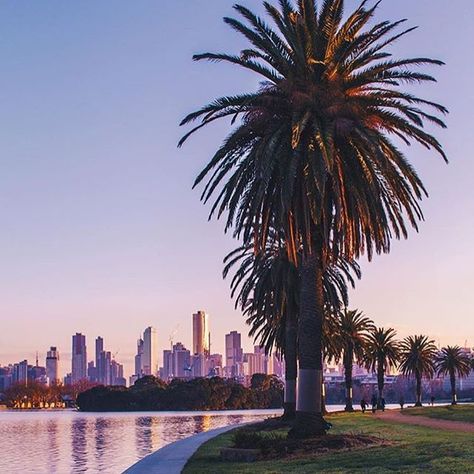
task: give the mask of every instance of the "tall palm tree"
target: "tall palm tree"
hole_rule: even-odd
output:
[[[394,329],[390,328],[374,328],[368,335],[364,358],[366,369],[377,373],[378,393],[378,407],[381,408],[383,395],[384,383],[384,375],[390,367],[396,367],[399,361],[400,349],[400,344],[396,339],[396,333]]]
[[[458,346],[448,346],[441,349],[441,352],[437,355],[435,360],[437,373],[443,376],[449,375],[451,387],[452,405],[457,405],[456,384],[456,375],[459,377],[465,377],[469,375],[471,370],[471,358]]]
[[[346,391],[346,400],[345,411],[353,411],[353,400],[352,395],[353,383],[352,374],[354,361],[362,363],[368,338],[370,332],[374,327],[373,321],[363,315],[363,313],[357,310],[349,310],[345,309],[337,314],[336,322],[336,331],[335,338],[340,352],[335,358],[337,363],[342,355],[344,371]]]
[[[437,349],[432,340],[429,340],[427,336],[420,335],[406,337],[401,343],[400,350],[400,370],[403,375],[410,376],[414,376],[416,381],[416,401],[415,406],[422,406],[421,395],[421,387],[422,377],[432,378],[435,371],[435,358],[437,353]]]
[[[407,223],[416,229],[422,213],[418,202],[427,192],[411,164],[388,136],[394,136],[408,143],[416,142],[446,157],[439,142],[422,128],[426,121],[445,127],[439,116],[447,112],[442,106],[404,92],[400,85],[435,81],[432,76],[413,70],[418,66],[443,64],[430,58],[392,59],[387,47],[414,28],[397,31],[404,21],[371,23],[378,4],[370,8],[365,0],[353,12],[343,15],[344,0],[299,0],[294,7],[290,0],[278,0],[278,8],[269,2],[262,3],[273,27],[243,6],[234,7],[243,20],[224,18],[225,23],[248,39],[250,46],[237,54],[209,53],[194,55],[195,60],[223,61],[256,73],[263,81],[256,91],[219,98],[184,118],[182,125],[200,121],[179,142],[180,147],[193,132],[219,119],[229,117],[235,126],[195,181],[195,185],[206,182],[201,198],[205,203],[213,199],[210,216],[226,214],[225,230],[233,228],[235,235],[251,240],[256,250],[265,248],[272,227],[282,234],[288,256],[298,267],[301,281],[298,326],[299,362],[297,420],[293,434],[298,437],[324,434],[327,426],[321,414],[322,338],[324,306],[323,275],[331,254],[353,260],[365,252],[370,259],[374,252],[389,252],[391,238],[407,237]]]
[[[296,267],[289,259],[281,243],[266,246],[266,252],[255,254],[249,245],[244,245],[228,254],[224,260],[225,265],[223,273],[224,278],[228,275],[232,267],[240,263],[231,281],[231,295],[235,300],[235,306],[242,309],[251,328],[249,333],[269,354],[274,347],[285,359],[284,419],[294,419],[296,407],[297,352],[297,330],[296,326],[298,315],[299,274]],[[360,268],[356,262],[340,261],[326,268],[324,282],[324,298],[328,309],[337,310],[348,303],[348,285],[355,286],[354,276],[360,278]]]

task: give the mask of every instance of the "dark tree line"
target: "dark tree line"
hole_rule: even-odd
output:
[[[108,411],[177,410],[212,410],[281,408],[283,401],[283,384],[277,377],[260,374],[255,374],[252,378],[251,387],[246,387],[234,380],[217,377],[207,378],[198,378],[187,381],[176,379],[167,384],[158,378],[151,376],[147,376],[140,379],[130,388],[115,386],[100,386],[94,387],[79,394],[77,398],[77,406],[84,411]]]

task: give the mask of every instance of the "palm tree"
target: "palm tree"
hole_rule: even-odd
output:
[[[300,283],[298,330],[299,362],[297,420],[293,434],[298,437],[324,434],[327,426],[321,414],[322,338],[324,307],[323,281],[325,268],[333,256],[354,260],[365,252],[370,259],[374,252],[389,252],[391,238],[407,237],[407,222],[416,229],[422,213],[418,202],[427,192],[410,163],[387,135],[392,135],[408,143],[417,142],[446,158],[439,142],[422,128],[426,121],[445,127],[439,116],[447,112],[442,106],[404,92],[399,85],[434,81],[433,77],[412,69],[424,65],[442,65],[440,61],[427,58],[392,59],[387,47],[414,28],[396,31],[403,21],[370,24],[378,4],[369,8],[364,0],[355,11],[343,15],[344,0],[322,0],[318,8],[315,0],[298,0],[296,8],[289,0],[278,0],[279,8],[266,1],[263,5],[274,26],[270,26],[242,5],[234,6],[243,19],[224,18],[225,22],[249,41],[250,46],[238,54],[208,53],[195,55],[194,60],[224,61],[256,73],[263,81],[257,91],[219,98],[184,118],[181,125],[199,121],[179,142],[180,147],[192,133],[219,119],[229,117],[235,126],[195,181],[195,186],[206,181],[201,197],[205,203],[213,199],[210,215],[226,216],[225,230],[233,228],[234,234],[252,243],[256,251],[265,248],[270,228],[278,229],[290,260],[299,267]]]
[[[441,349],[441,352],[437,355],[435,360],[437,373],[443,376],[449,375],[450,379],[452,400],[451,405],[457,405],[456,386],[456,375],[459,377],[464,377],[468,376],[471,370],[471,361],[469,356],[465,353],[462,350],[459,346],[448,346]]]
[[[367,370],[377,373],[378,393],[378,407],[381,408],[383,395],[384,383],[384,375],[390,367],[396,367],[398,363],[400,352],[400,345],[396,339],[396,333],[394,329],[390,328],[374,328],[368,335],[366,347],[364,356],[364,360]]]
[[[353,385],[352,374],[353,364],[355,360],[360,363],[363,359],[368,338],[369,333],[374,327],[373,322],[368,318],[363,315],[363,313],[357,310],[349,310],[345,309],[338,313],[336,320],[336,331],[335,338],[337,342],[336,344],[339,349],[339,353],[335,358],[337,363],[342,355],[344,369],[346,392],[346,402],[345,411],[353,411],[352,387]]]
[[[232,267],[241,262],[231,281],[231,295],[235,300],[235,307],[240,307],[247,317],[247,322],[251,327],[249,334],[270,353],[274,347],[285,357],[285,368],[284,419],[294,419],[296,408],[297,347],[297,330],[296,326],[298,315],[299,274],[296,267],[288,258],[283,245],[275,244],[267,246],[265,252],[256,255],[250,245],[243,245],[226,256],[224,260],[225,266],[223,273],[224,278],[228,275]],[[360,268],[356,262],[341,261],[326,268],[324,282],[324,298],[328,309],[339,310],[342,306],[348,304],[348,285],[355,286],[354,276],[360,278]]]
[[[422,406],[421,397],[421,385],[422,377],[433,377],[435,370],[435,360],[437,349],[433,341],[422,335],[416,335],[405,338],[401,343],[400,350],[400,370],[403,375],[410,376],[414,376],[416,380],[416,401],[415,406]]]

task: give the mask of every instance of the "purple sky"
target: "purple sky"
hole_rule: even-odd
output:
[[[43,359],[49,346],[56,345],[63,354],[63,372],[70,369],[68,357],[73,332],[85,332],[91,357],[94,337],[103,335],[107,350],[116,351],[129,376],[136,338],[148,324],[158,328],[160,351],[168,344],[168,335],[179,325],[176,339],[191,346],[191,312],[202,308],[210,313],[214,350],[224,351],[224,333],[234,328],[246,332],[242,318],[229,299],[228,284],[221,279],[222,258],[235,244],[222,233],[222,222],[207,223],[207,209],[199,203],[199,192],[190,190],[193,179],[225,134],[229,124],[222,123],[196,136],[180,151],[175,146],[182,132],[177,125],[183,115],[219,95],[255,89],[256,77],[229,66],[191,62],[191,54],[208,50],[238,52],[246,43],[220,21],[232,12],[232,1],[209,0],[66,2],[61,1],[15,2],[11,0],[0,3],[0,164],[0,365],[33,357],[37,349]],[[421,27],[392,49],[399,56],[435,56],[448,64],[435,72],[440,83],[417,91],[421,95],[441,102],[449,108],[448,131],[436,131],[452,162],[447,166],[437,157],[415,146],[407,152],[430,190],[430,199],[423,203],[426,220],[418,234],[411,233],[409,240],[394,244],[392,253],[363,266],[364,277],[352,295],[351,306],[364,310],[377,324],[395,326],[402,335],[424,332],[442,344],[474,344],[474,322],[472,306],[474,255],[472,246],[474,202],[472,151],[474,147],[473,118],[474,103],[472,58],[474,3],[470,0],[457,0],[453,9],[442,0],[384,0],[377,19],[409,18],[409,24]],[[259,11],[260,1],[248,0],[241,3]]]

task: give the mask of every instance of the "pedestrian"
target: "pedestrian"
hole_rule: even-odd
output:
[[[375,393],[372,396],[371,402],[372,408],[372,413],[375,413],[377,408],[377,397]]]
[[[404,398],[402,395],[399,400],[399,403],[402,410],[403,410],[404,406]]]
[[[367,404],[364,398],[363,397],[360,403],[361,409],[363,414],[364,412],[365,414],[366,407],[367,409]]]
[[[434,406],[435,397],[432,395],[430,399],[431,403],[431,406]]]
[[[382,398],[381,401],[381,407],[383,412],[385,411],[385,407],[386,403],[384,398]]]

